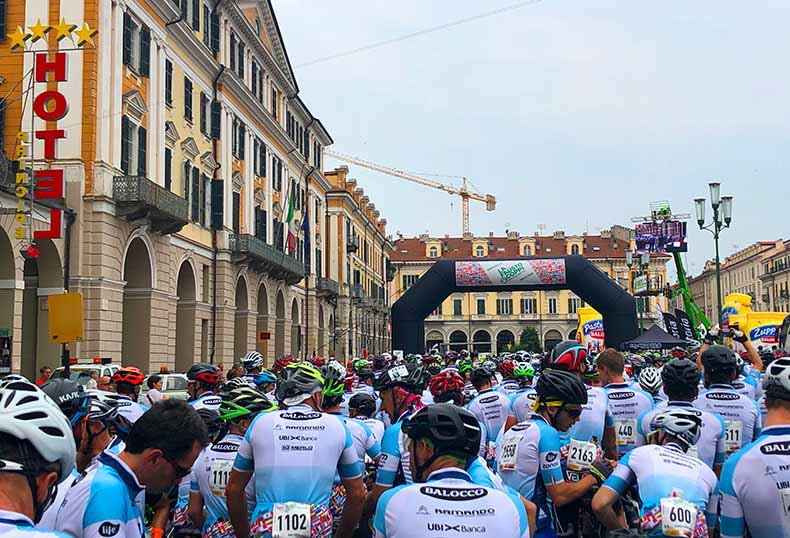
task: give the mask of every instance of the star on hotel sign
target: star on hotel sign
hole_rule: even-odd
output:
[[[81,28],[76,24],[66,22],[65,18],[61,18],[60,23],[53,25],[43,25],[39,18],[34,25],[26,27],[30,31],[26,33],[20,25],[14,32],[7,34],[10,41],[12,50],[28,50],[26,43],[34,43],[40,40],[46,41],[49,33],[53,32],[58,42],[68,37],[77,48],[83,48],[86,46],[95,47],[93,39],[97,34],[98,30],[90,27],[87,22],[83,22]]]

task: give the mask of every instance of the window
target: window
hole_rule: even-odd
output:
[[[479,245],[475,247],[475,256],[478,257],[484,257],[485,255],[485,250],[483,246]]]
[[[551,296],[548,300],[548,313],[551,314],[557,314],[557,298]]]
[[[317,169],[321,169],[321,146],[318,142],[314,142],[313,146],[313,164]]]
[[[579,255],[579,246],[575,244],[571,246],[571,255]]]
[[[242,122],[235,118],[233,119],[232,153],[238,160],[245,160],[245,155],[246,127]]]
[[[229,55],[230,67],[231,71],[236,71],[237,51],[237,39],[235,33],[231,32],[230,37],[230,48]]]
[[[267,241],[267,212],[263,209],[259,207],[255,207],[255,236],[259,239],[265,242]]]
[[[165,148],[164,153],[164,187],[168,190],[172,190],[172,150],[169,148]]]
[[[244,81],[245,77],[245,47],[243,43],[239,40],[238,47],[238,52],[237,73],[240,78]]]
[[[232,224],[233,230],[235,234],[240,234],[240,199],[240,193],[234,190],[233,194],[232,217]]]
[[[210,21],[211,15],[210,8],[204,4],[203,7],[203,32],[202,39],[204,44],[208,47],[210,47]]]
[[[121,168],[124,174],[130,176],[146,176],[147,154],[147,133],[145,128],[135,123],[128,117],[124,115],[122,119],[121,148]]]
[[[583,306],[583,302],[577,297],[568,297],[568,312],[571,314],[576,314],[579,308]]]
[[[272,87],[271,92],[271,112],[274,119],[277,120],[278,118],[278,92],[276,88]]]
[[[403,291],[405,291],[408,289],[418,281],[420,275],[402,275]]]
[[[150,30],[144,25],[140,24],[128,11],[124,15],[123,40],[123,63],[138,75],[146,77],[150,75]]]
[[[531,246],[529,245],[524,245],[523,250],[523,255],[526,256],[531,256],[532,254]]]
[[[191,19],[192,30],[196,31],[200,31],[200,0],[192,0],[191,10],[189,14],[191,17],[185,17],[187,21]],[[190,0],[185,0],[185,3],[188,4]]]
[[[429,256],[430,258],[434,258],[438,257],[438,248],[435,246],[431,246],[429,249]]]
[[[513,311],[513,302],[511,298],[498,298],[496,306],[497,311],[497,315],[512,315]]]
[[[478,315],[484,315],[486,312],[486,300],[483,298],[478,298],[476,301],[476,310]]]
[[[191,171],[191,219],[196,223],[201,220],[201,184],[200,171],[197,167],[193,167]]]
[[[454,299],[453,302],[453,315],[456,316],[461,316],[462,314],[462,299]]]
[[[521,298],[520,302],[521,312],[523,314],[537,314],[537,298]]]
[[[200,127],[201,131],[205,136],[209,137],[208,121],[209,123],[208,110],[208,97],[201,90],[200,95]]]
[[[165,101],[167,106],[172,106],[172,94],[173,72],[173,65],[170,60],[166,60],[165,65]]]
[[[251,82],[250,80],[251,88],[251,92],[258,98],[259,92],[259,69],[257,63],[253,60],[251,64]]]
[[[184,79],[184,116],[187,121],[191,123],[193,118],[192,81],[185,76]]]

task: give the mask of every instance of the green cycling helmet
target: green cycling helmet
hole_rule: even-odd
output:
[[[359,370],[370,369],[371,367],[371,362],[364,358],[360,358],[354,360],[352,364],[353,369],[357,372],[361,371]]]
[[[241,418],[250,417],[256,415],[261,412],[268,412],[276,410],[277,406],[272,402],[261,392],[248,386],[240,386],[220,394],[222,401],[219,408],[219,418],[224,421],[232,421]]]
[[[346,376],[346,370],[344,366],[337,361],[334,360],[320,368],[324,379],[323,387],[322,389],[324,396],[333,396],[335,397],[342,396],[344,392],[344,384]]]
[[[467,372],[471,372],[473,368],[473,363],[471,359],[462,359],[457,362],[457,367],[460,374],[463,374]]]
[[[517,362],[514,369],[514,375],[516,378],[521,377],[534,377],[535,371],[533,367],[530,363],[524,362]]]

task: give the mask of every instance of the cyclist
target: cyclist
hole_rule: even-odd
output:
[[[537,505],[536,537],[556,537],[553,505],[562,506],[573,502],[603,480],[612,469],[608,463],[593,456],[589,459],[595,474],[586,473],[577,481],[564,481],[561,467],[559,431],[567,431],[579,418],[582,412],[582,406],[587,403],[587,391],[583,383],[574,375],[560,370],[546,369],[538,380],[535,388],[537,395],[532,414],[524,421],[507,430],[497,443],[496,459],[497,471],[506,484]],[[580,460],[586,460],[587,456],[578,455]]]
[[[337,536],[350,537],[359,520],[365,492],[360,465],[347,427],[338,417],[320,412],[322,401],[323,378],[319,370],[307,363],[292,363],[280,369],[276,394],[282,410],[258,415],[249,427],[239,448],[226,488],[228,511],[235,535],[240,538],[251,536],[328,536],[333,526],[329,505],[336,470],[346,490],[344,513]],[[245,490],[254,472],[255,478],[256,504],[253,511],[251,526]],[[310,477],[310,483],[305,483],[305,477]]]
[[[197,528],[201,528],[203,536],[228,536],[232,531],[228,518],[227,504],[225,497],[225,487],[237,453],[244,436],[252,421],[258,414],[276,410],[276,406],[260,392],[245,385],[220,394],[222,401],[219,410],[219,417],[224,423],[221,433],[214,442],[202,452],[195,463],[191,477],[188,508],[189,518]],[[248,486],[247,496],[250,503],[254,505],[254,489]]]
[[[645,367],[647,368],[642,369],[638,377],[638,384],[641,389],[651,395],[653,402],[656,406],[666,402],[666,398],[661,395],[663,382],[661,373],[663,369],[661,370],[652,366]]]
[[[251,387],[265,393],[272,389],[269,385],[273,385],[276,381],[276,377],[270,372],[264,369],[264,358],[258,351],[250,351],[240,361],[245,371],[243,378]]]
[[[23,536],[33,538],[40,536],[66,536],[59,533],[36,529],[34,524],[38,522],[55,496],[57,484],[65,481],[70,475],[74,466],[75,446],[71,424],[53,401],[34,384],[21,377],[11,376],[0,381],[0,475],[0,536]]]
[[[348,401],[349,416],[354,419],[363,421],[371,430],[374,436],[380,444],[383,439],[385,428],[383,422],[373,417],[376,412],[376,401],[373,396],[365,393],[356,393]]]
[[[790,358],[780,358],[772,361],[766,368],[763,383],[767,413],[765,428],[758,439],[732,455],[724,465],[721,478],[721,499],[720,521],[722,538],[749,536],[753,538],[787,538],[790,534],[790,522],[788,518],[788,503],[790,499],[790,411]]]
[[[609,412],[614,420],[617,451],[620,456],[637,446],[638,439],[636,422],[641,413],[651,410],[653,406],[653,397],[648,393],[626,383],[623,377],[624,359],[622,354],[613,349],[609,348],[601,352],[596,358],[596,363],[600,376],[601,382],[607,395]]]
[[[502,392],[498,392],[492,387],[493,370],[486,366],[482,366],[472,371],[470,378],[477,392],[476,396],[466,405],[466,409],[476,416],[485,429],[487,448],[486,459],[491,465],[495,457],[495,441],[500,431],[504,426],[510,411],[510,399]]]
[[[182,401],[172,399],[158,403],[136,421],[129,434],[125,449],[117,455],[110,451],[103,452],[98,459],[99,465],[92,466],[69,490],[57,515],[55,528],[78,538],[87,537],[106,538],[116,536],[140,538],[144,535],[143,508],[146,493],[157,494],[167,492],[184,477],[189,475],[193,464],[208,439],[206,428],[196,411]]]
[[[759,378],[751,373],[757,371],[751,368],[747,374],[746,369],[747,365],[741,355],[736,355],[736,360],[737,378],[731,382],[732,387],[738,392],[747,396],[754,400],[759,400],[762,396],[762,391]]]
[[[700,459],[719,475],[726,456],[725,431],[725,424],[723,418],[718,414],[696,409],[692,403],[697,396],[700,373],[695,362],[685,358],[679,358],[668,362],[661,370],[663,385],[668,397],[668,402],[662,407],[644,413],[638,418],[637,427],[641,445],[646,443],[646,437],[650,431],[650,425],[653,418],[664,409],[683,409],[693,413],[701,419],[701,427],[699,440],[690,446],[686,453]]]
[[[401,424],[417,481],[425,484],[404,485],[386,492],[378,501],[374,523],[377,538],[445,537],[451,532],[502,537],[530,537],[527,514],[521,500],[495,489],[474,484],[469,474],[464,470],[468,462],[476,457],[481,437],[477,419],[470,413],[449,403],[440,403],[423,408]]]
[[[597,517],[608,529],[625,528],[625,520],[617,516],[613,508],[618,500],[636,482],[641,500],[641,528],[651,536],[707,536],[707,527],[714,528],[718,498],[717,477],[710,468],[698,459],[685,454],[689,447],[697,443],[702,425],[701,418],[687,409],[667,408],[656,414],[651,421],[648,440],[651,444],[638,447],[627,453],[619,462],[615,470],[593,497],[592,506]]]
[[[214,365],[203,363],[198,363],[191,366],[187,372],[187,390],[190,400],[190,405],[197,410],[205,408],[216,412],[221,404],[221,398],[214,393],[218,385],[220,379],[218,370]]]
[[[507,359],[500,362],[499,367],[498,367],[502,377],[502,381],[496,388],[496,390],[509,396],[520,389],[521,386],[515,376],[515,372],[516,364],[511,359]]]
[[[725,346],[721,345],[713,345],[704,349],[700,359],[704,367],[704,379],[707,389],[695,399],[694,406],[699,409],[720,414],[725,421],[726,433],[726,445],[728,456],[759,436],[761,428],[761,416],[758,404],[747,396],[740,394],[734,390],[730,384],[736,378],[736,360],[734,352]]]
[[[515,422],[523,422],[531,413],[530,407],[536,396],[535,390],[532,386],[532,382],[535,373],[534,368],[529,362],[520,362],[515,364],[514,373],[515,378],[519,385],[519,389],[510,395],[511,404],[510,407],[510,415],[515,417]]]
[[[130,424],[133,424],[150,408],[137,402],[137,400],[144,378],[142,371],[138,368],[134,367],[122,367],[113,374],[112,381],[114,385],[115,391],[119,396],[118,407],[119,414]]]

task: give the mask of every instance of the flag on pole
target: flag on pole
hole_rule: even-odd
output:
[[[289,200],[289,206],[286,221],[286,226],[288,230],[286,245],[288,251],[291,255],[295,251],[296,233],[296,226],[294,219],[296,197],[294,185],[291,186]]]

